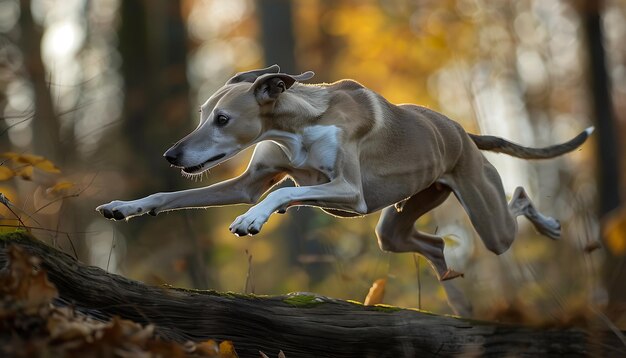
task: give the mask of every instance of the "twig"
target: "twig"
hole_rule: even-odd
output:
[[[107,262],[106,271],[109,271],[110,260],[112,255],[113,250],[115,246],[116,232],[118,231],[114,230],[113,231],[111,246]]]
[[[69,234],[70,233],[65,233],[66,236],[69,242],[71,247],[74,254],[75,259],[78,261],[80,261],[76,250],[72,240]]]
[[[602,312],[596,307],[592,305],[592,310],[606,325],[615,335],[622,343],[625,347],[626,345],[626,338],[621,330]]]
[[[14,225],[8,224],[1,224],[0,227],[24,228],[31,230],[38,230],[57,233],[65,234],[66,235],[71,233],[66,231],[62,231],[54,229],[50,229],[41,227],[31,226]],[[103,231],[104,230],[95,230],[91,231],[75,231],[71,232],[73,234],[88,234],[99,233]]]
[[[35,110],[33,112],[29,114],[25,114],[24,119],[12,124],[7,126],[1,133],[0,131],[0,136],[2,136],[12,128],[24,122],[35,118]],[[59,113],[58,116],[62,116],[73,112],[86,107],[91,104],[96,102],[94,101],[92,102],[88,102]],[[18,118],[22,116],[20,114],[15,116],[8,116],[0,117],[0,120],[4,120],[8,118]]]
[[[413,257],[416,268],[417,274],[418,295],[418,309],[420,310],[422,309],[421,300],[421,283],[420,256],[414,252]]]
[[[244,293],[254,293],[254,287],[252,287],[250,292],[248,291],[250,284],[252,276],[252,256],[246,248],[245,253],[247,256],[248,266],[245,283],[244,289]]]
[[[70,198],[78,197],[79,196],[92,185],[99,173],[98,171],[92,178],[90,181],[87,186],[86,186],[76,193],[58,198],[55,199],[49,202],[41,207],[37,209],[33,212],[33,215],[44,209],[49,206],[58,201]]]

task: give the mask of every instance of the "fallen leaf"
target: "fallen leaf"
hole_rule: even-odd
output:
[[[92,334],[93,327],[80,321],[70,321],[67,317],[59,315],[53,315],[48,319],[47,328],[52,340],[66,341],[83,338]]]
[[[49,282],[46,273],[42,270],[37,268],[40,264],[40,260],[33,256],[28,255],[23,249],[15,245],[8,247],[7,253],[9,258],[8,274],[4,275],[0,281],[0,296],[7,296],[14,300],[19,302],[26,312],[31,313],[35,312],[42,306],[48,305],[52,300],[58,296],[58,292],[55,286]]]
[[[145,325],[115,316],[107,321],[93,318],[71,307],[55,307],[53,301],[58,295],[56,288],[48,281],[40,259],[31,255],[21,247],[13,245],[6,248],[7,265],[0,273],[0,330],[11,338],[0,346],[0,356],[31,357],[113,357],[161,357],[176,358],[195,357],[234,358],[238,357],[231,341],[225,341],[218,345],[215,341],[210,340],[199,343],[188,342],[184,345],[158,337],[155,333],[155,325]]]
[[[222,341],[219,345],[219,353],[220,353],[219,357],[222,358],[238,358],[238,356],[231,341]]]
[[[382,303],[385,291],[386,279],[382,278],[384,279],[379,279],[374,282],[369,291],[366,298],[365,297],[364,305],[374,305]]]
[[[196,350],[195,350],[198,354],[211,357],[212,356],[216,356],[220,351],[219,345],[213,340],[206,340],[208,341],[201,342],[197,344],[196,345]]]

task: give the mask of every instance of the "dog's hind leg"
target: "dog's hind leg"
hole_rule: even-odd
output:
[[[451,189],[466,211],[476,231],[487,248],[498,255],[508,250],[515,238],[517,231],[517,223],[514,215],[509,209],[500,177],[495,168],[481,155],[468,155],[460,161],[455,171],[441,178],[439,182],[446,185]]]
[[[450,194],[450,188],[438,184],[434,184],[428,188],[406,200],[401,206],[390,206],[383,210],[376,231],[380,247],[385,251],[398,252],[415,252],[425,257],[436,272],[446,293],[449,305],[457,315],[468,317],[472,315],[472,306],[463,293],[453,282],[448,280],[461,275],[447,267],[443,251],[445,243],[441,237],[420,232],[414,228],[415,221],[427,212],[441,204]]]
[[[551,217],[546,216],[537,211],[532,202],[528,197],[525,191],[522,187],[517,187],[511,200],[508,205],[510,211],[513,216],[518,216],[523,215],[530,220],[538,232],[550,238],[555,240],[560,238],[561,228],[559,221]]]
[[[540,233],[556,240],[560,237],[560,225],[558,221],[550,217],[545,216],[538,212],[522,188],[518,187],[509,203],[507,204],[500,177],[495,168],[482,155],[467,157],[459,163],[457,174],[447,175],[439,181],[450,187],[465,209],[476,231],[488,249],[497,254],[501,254],[507,250],[514,241],[518,229],[516,217],[522,215],[529,219]]]
[[[415,221],[429,211],[441,204],[450,194],[450,188],[434,184],[428,188],[412,196],[404,202],[402,206],[389,206],[383,210],[376,228],[379,245],[382,250],[392,252],[415,252],[427,258],[429,262],[436,272],[440,280],[447,280],[461,275],[451,270],[447,266],[443,252],[444,242],[441,237],[421,232],[414,228]]]

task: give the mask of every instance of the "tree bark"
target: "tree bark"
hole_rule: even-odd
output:
[[[94,317],[107,318],[115,315],[144,324],[153,323],[159,336],[177,341],[214,339],[232,340],[241,357],[258,357],[259,349],[272,357],[282,349],[288,357],[388,357],[449,355],[520,356],[555,355],[580,356],[626,355],[626,348],[612,332],[561,327],[537,328],[477,321],[385,306],[369,306],[308,294],[293,294],[281,296],[258,296],[149,286],[78,262],[74,258],[22,233],[6,234],[0,240],[0,265],[6,266],[5,248],[13,244],[19,245],[29,253],[41,258],[43,267],[59,292],[58,304],[71,306]]]

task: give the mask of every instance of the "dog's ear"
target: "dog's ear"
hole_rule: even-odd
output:
[[[276,74],[272,73],[259,76],[254,82],[252,89],[258,102],[262,104],[276,100],[281,93],[287,90],[291,87],[298,81],[308,80],[314,76],[314,72],[308,71],[299,75],[291,75],[280,73]]]
[[[276,64],[262,69],[254,70],[243,72],[238,73],[227,81],[225,85],[243,82],[247,82],[254,83],[257,78],[265,74],[276,74],[280,72],[280,67]]]

